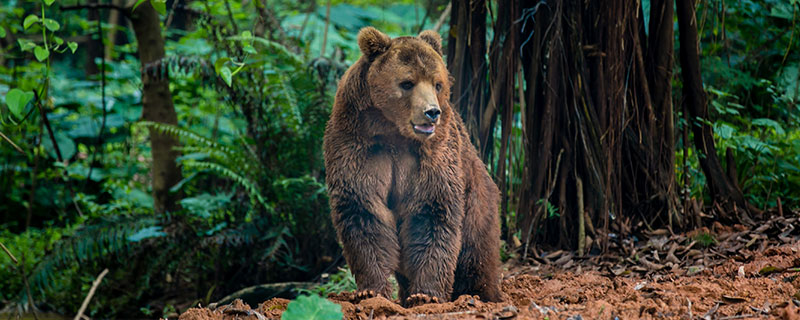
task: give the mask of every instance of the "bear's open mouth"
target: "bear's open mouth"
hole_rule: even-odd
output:
[[[431,124],[417,125],[412,124],[413,128],[416,133],[429,134],[433,134],[433,133],[435,129],[435,125]]]

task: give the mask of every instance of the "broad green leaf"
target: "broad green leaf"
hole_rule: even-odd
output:
[[[151,226],[153,227],[148,227],[140,230],[134,234],[128,237],[128,241],[135,242],[150,238],[162,237],[167,235],[162,231],[162,227],[158,226]]]
[[[60,28],[60,24],[56,21],[52,19],[46,18],[45,18],[43,22],[44,25],[48,30],[53,31],[58,31]]]
[[[71,158],[75,155],[77,149],[74,141],[65,134],[61,132],[56,132],[54,136],[55,138],[62,156],[65,161]],[[57,159],[57,154],[54,147],[51,139],[46,135],[43,136],[42,144],[47,152],[53,159]]]
[[[24,19],[23,25],[24,29],[27,29],[33,24],[40,21],[40,19],[38,16],[31,14]]]
[[[78,46],[79,45],[75,42],[70,41],[69,43],[68,41],[68,46],[73,54],[74,54]]]
[[[137,0],[137,1],[132,8],[131,12],[132,11],[135,11],[137,7],[145,1],[147,0]]]
[[[725,123],[716,123],[714,127],[714,131],[721,139],[725,140],[730,139],[735,131],[735,128]]]
[[[45,4],[48,6],[52,5],[53,4],[55,0],[44,0]]]
[[[64,41],[63,40],[63,39],[57,36],[54,36],[53,39],[58,46],[62,45]]]
[[[247,53],[253,54],[257,54],[257,52],[252,45],[251,45],[248,44],[243,47],[243,51]]]
[[[228,86],[230,87],[232,84],[232,74],[231,70],[227,66],[223,66],[220,70],[220,75]]]
[[[2,38],[6,36],[6,32],[5,27],[4,29],[1,25],[0,27],[0,38]]]
[[[25,39],[18,39],[18,42],[22,51],[28,51],[37,46],[36,45],[33,41],[32,41]]]
[[[295,300],[289,303],[286,310],[281,317],[282,320],[338,320],[343,319],[342,306],[314,294],[309,296],[300,296]]]
[[[34,54],[37,60],[41,62],[45,60],[49,57],[49,53],[50,54],[48,50],[42,47],[38,46],[37,45],[34,49]]]
[[[166,0],[151,0],[151,4],[158,13],[162,15],[166,14]]]
[[[13,115],[19,119],[23,118],[22,117],[22,113],[25,107],[34,97],[33,92],[29,92],[23,91],[18,88],[14,88],[9,91],[6,95],[6,103],[10,111]]]
[[[757,118],[759,119],[754,119],[752,122],[753,125],[765,127],[770,127],[774,129],[776,134],[779,135],[784,135],[785,131],[779,123],[771,119],[767,118]]]
[[[221,69],[225,64],[226,62],[230,61],[230,58],[224,57],[223,57],[216,60],[214,65],[215,69],[215,71],[219,76],[220,74]]]
[[[249,31],[244,31],[241,33],[241,37],[245,38],[243,39],[248,39],[252,38],[252,33]]]

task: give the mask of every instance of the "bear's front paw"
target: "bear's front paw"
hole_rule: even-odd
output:
[[[363,300],[375,297],[382,296],[381,294],[376,291],[372,290],[363,290],[361,291],[347,292],[343,292],[338,294],[332,293],[328,295],[328,298],[333,300],[351,302],[349,303],[357,304]]]
[[[355,296],[354,299],[358,301],[364,300],[375,297],[380,296],[380,294],[373,290],[362,290],[364,291],[359,291],[355,292]]]
[[[432,297],[426,294],[420,293],[416,294],[413,294],[406,299],[404,303],[405,308],[409,308],[430,303],[439,303],[440,301],[438,297]]]

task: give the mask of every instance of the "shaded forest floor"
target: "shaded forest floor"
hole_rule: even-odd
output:
[[[800,276],[800,228],[796,227],[800,221],[796,214],[789,218],[777,217],[749,228],[743,226],[725,227],[719,224],[681,235],[670,235],[662,229],[647,235],[648,239],[635,242],[622,241],[610,249],[608,254],[586,258],[575,257],[571,252],[562,251],[543,253],[522,263],[518,260],[506,262],[502,287],[506,301],[499,303],[486,303],[475,297],[463,296],[453,302],[425,305],[404,309],[395,302],[379,297],[358,301],[349,293],[328,296],[330,300],[341,305],[346,319],[542,319],[615,319],[657,318],[674,319],[723,319],[768,318],[800,319]],[[253,309],[240,301],[213,309],[193,308],[183,313],[180,319],[278,319],[290,300],[275,298],[264,302]]]

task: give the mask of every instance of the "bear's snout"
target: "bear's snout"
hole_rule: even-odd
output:
[[[441,113],[441,111],[439,107],[435,105],[431,105],[426,111],[424,111],[425,116],[433,122],[435,122],[438,120],[439,116]]]

